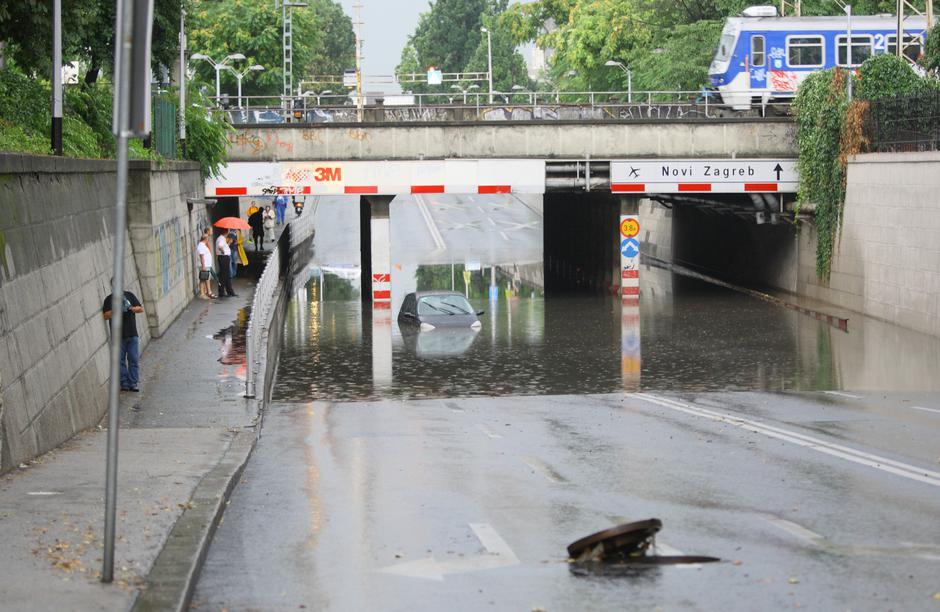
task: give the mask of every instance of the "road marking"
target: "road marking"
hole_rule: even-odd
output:
[[[549,466],[537,458],[531,457],[520,457],[521,462],[533,470],[539,473],[550,482],[557,483],[561,483],[567,480]]]
[[[509,237],[507,236],[505,232],[501,231],[499,233],[502,238],[507,241],[510,241]]]
[[[501,439],[503,436],[494,432],[484,425],[478,423],[477,428],[491,439]]]
[[[670,556],[686,556],[686,553],[680,550],[662,542],[657,539],[654,545],[654,549],[657,555]],[[679,563],[674,566],[678,569],[697,569],[703,567],[698,563]]]
[[[923,411],[940,414],[940,410],[932,408],[917,406],[913,406],[910,408],[917,410]]]
[[[857,399],[855,400],[863,399],[863,396],[856,395],[842,392],[834,391],[823,391],[823,393],[835,396],[842,397],[850,399]]]
[[[27,495],[34,496],[50,496],[61,495],[63,492],[55,491],[33,491],[27,493]]]
[[[487,219],[490,223],[491,225],[495,227],[496,226],[496,222],[490,217],[487,217]]]
[[[740,417],[687,404],[671,399],[644,393],[634,393],[633,396],[657,405],[715,421],[724,423],[803,447],[892,474],[934,486],[940,487],[940,472],[936,472],[841,445],[824,441],[820,439]]]
[[[507,543],[503,540],[492,526],[486,523],[473,523],[468,525],[486,550],[485,554],[472,557],[468,557],[445,561],[438,561],[431,557],[416,560],[386,567],[378,571],[385,573],[409,577],[442,581],[445,574],[455,574],[506,567],[520,564],[519,560]]]
[[[482,214],[485,214],[485,212],[483,208],[478,205],[476,207],[478,211]]]
[[[826,542],[824,537],[798,524],[773,515],[762,515],[761,518],[770,524],[811,545],[818,546]]]
[[[440,251],[446,249],[446,244],[429,211],[427,204],[422,196],[416,194],[414,197],[420,212],[437,247]]]

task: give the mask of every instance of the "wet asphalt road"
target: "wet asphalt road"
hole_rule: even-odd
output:
[[[276,404],[265,419],[264,434],[216,534],[194,601],[203,610],[525,610],[694,609],[935,610],[940,589],[940,394],[756,393],[622,394],[331,403]],[[663,520],[659,552],[713,555],[722,563],[595,572],[566,563],[566,544],[613,524],[653,517]]]

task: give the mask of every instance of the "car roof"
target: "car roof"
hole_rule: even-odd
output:
[[[416,299],[420,299],[424,297],[433,296],[455,296],[464,297],[463,293],[453,291],[437,290],[432,291],[422,291],[414,292]]]

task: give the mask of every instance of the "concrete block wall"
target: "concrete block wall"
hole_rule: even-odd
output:
[[[640,233],[640,240],[642,253],[665,261],[671,262],[673,258],[673,230],[672,226],[673,216],[673,210],[659,203],[649,199],[641,199],[640,203],[639,212],[641,228]]]
[[[101,315],[102,301],[111,289],[115,172],[115,162],[0,154],[0,381],[0,473],[55,447],[78,431],[95,425],[106,411],[109,370],[108,329]],[[154,242],[152,230],[147,241],[136,239],[129,231],[126,245],[125,286],[143,299],[146,313],[161,312],[160,305],[147,298],[149,290],[138,274],[136,249],[144,249]],[[138,316],[138,329],[144,347],[150,340],[149,321]],[[198,167],[186,163],[175,171],[198,176]],[[130,192],[140,188],[141,176],[134,176]],[[149,172],[149,167],[143,168],[135,162],[135,171]],[[169,323],[157,319],[157,329]]]
[[[815,232],[813,227],[805,225],[800,234],[796,292],[921,332],[940,336],[940,152],[859,154],[851,158],[848,167],[846,200],[842,228],[832,262],[832,272],[828,281],[817,279],[815,271]]]

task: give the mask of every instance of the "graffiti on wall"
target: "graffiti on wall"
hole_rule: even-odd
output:
[[[180,220],[176,217],[160,225],[153,230],[154,235],[156,272],[161,297],[167,295],[170,291],[183,277],[183,235]]]

